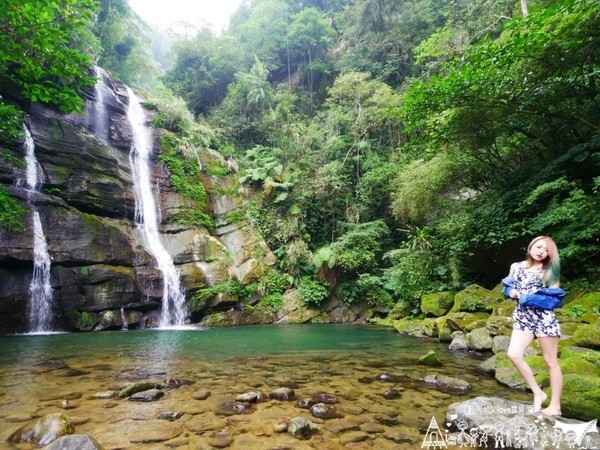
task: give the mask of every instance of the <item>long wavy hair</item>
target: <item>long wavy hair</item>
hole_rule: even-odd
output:
[[[545,283],[549,286],[559,282],[560,274],[560,260],[557,246],[553,239],[547,236],[538,236],[529,243],[527,250],[527,257],[526,261],[527,267],[530,267],[534,262],[530,254],[531,249],[539,240],[545,240],[548,252],[548,255],[544,261],[542,267],[544,271],[542,278]]]

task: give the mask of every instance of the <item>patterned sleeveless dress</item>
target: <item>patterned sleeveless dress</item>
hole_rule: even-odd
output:
[[[531,333],[536,337],[560,336],[560,327],[554,311],[541,309],[533,307],[524,307],[518,304],[515,309],[513,315],[514,322],[513,329]],[[512,274],[516,289],[520,295],[534,293],[543,288],[547,287],[542,279],[543,272],[541,268],[530,270],[524,268],[523,263],[519,263]]]

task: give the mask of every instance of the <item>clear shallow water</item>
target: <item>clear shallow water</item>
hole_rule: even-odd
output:
[[[26,422],[53,412],[60,412],[75,419],[77,432],[92,434],[106,449],[128,448],[151,449],[184,448],[212,448],[211,438],[215,432],[225,428],[233,438],[229,448],[264,449],[280,447],[301,448],[416,448],[433,415],[442,422],[449,404],[479,395],[499,396],[525,402],[527,395],[507,389],[477,370],[481,357],[448,351],[446,344],[402,336],[388,329],[366,326],[322,324],[318,325],[255,326],[190,330],[157,330],[0,337],[0,448],[34,448],[25,444],[13,447],[6,443],[8,436]],[[252,390],[260,390],[267,394],[284,385],[292,385],[299,400],[321,391],[337,397],[341,401],[334,406],[342,417],[330,420],[314,419],[308,410],[298,408],[295,402],[268,401],[257,405],[251,414],[223,416],[214,413],[219,405],[235,399],[236,395]],[[159,402],[143,403],[117,399],[98,399],[98,392],[112,392],[131,381],[161,381],[169,377],[191,383],[170,391]],[[274,433],[276,422],[296,416],[310,418],[320,426],[320,432],[310,440],[300,442],[286,433]],[[431,373],[441,373],[471,382],[472,390],[466,394],[441,391],[419,384],[417,380]],[[433,349],[443,364],[440,369],[417,365],[417,358]],[[182,417],[173,422],[157,419],[159,413],[181,411]],[[382,374],[398,376],[399,382],[381,382],[378,378]],[[399,398],[387,399],[384,395],[391,388],[401,393]],[[199,392],[211,395],[199,401]]]

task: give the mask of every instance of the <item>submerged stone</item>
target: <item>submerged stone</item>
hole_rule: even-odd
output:
[[[209,444],[214,447],[219,448],[225,448],[231,445],[233,441],[233,438],[230,432],[226,428],[221,430],[217,431],[212,434],[209,439]]]
[[[165,395],[163,391],[159,389],[152,389],[145,391],[136,393],[130,396],[129,399],[131,401],[148,402],[157,401]]]
[[[103,447],[91,436],[83,434],[71,435],[61,437],[49,445],[43,448],[43,450],[103,450]]]
[[[29,442],[38,445],[46,445],[51,443],[62,436],[74,434],[75,428],[69,418],[59,413],[54,413],[46,416],[33,423],[27,424],[20,428],[9,436],[8,442],[17,443]]]
[[[281,387],[272,391],[269,395],[269,397],[273,399],[286,401],[293,400],[297,397],[293,389],[289,387]]]
[[[313,416],[318,418],[325,419],[340,418],[344,416],[338,412],[333,406],[327,405],[323,403],[317,403],[310,408],[310,411]]]
[[[339,401],[336,396],[322,392],[320,392],[313,395],[312,399],[318,403],[332,404],[339,403]]]
[[[303,440],[308,439],[314,434],[318,431],[319,427],[313,422],[303,417],[295,417],[290,420],[287,429],[288,433],[294,437]]]
[[[439,360],[436,353],[432,350],[427,353],[419,358],[418,361],[419,364],[437,367],[441,366],[442,364]]]
[[[253,410],[251,404],[246,402],[234,402],[228,402],[222,403],[216,406],[214,410],[214,414],[219,415],[228,416],[238,414],[248,414],[254,411]]]
[[[467,381],[452,377],[444,375],[438,374],[433,374],[427,376],[422,379],[425,383],[432,386],[443,390],[460,391],[466,391],[471,389],[471,385]]]

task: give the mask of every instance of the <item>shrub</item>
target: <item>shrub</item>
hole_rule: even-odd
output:
[[[319,306],[327,297],[327,284],[323,282],[319,282],[312,279],[308,277],[304,277],[300,280],[299,287],[299,291],[302,299],[306,305]]]

